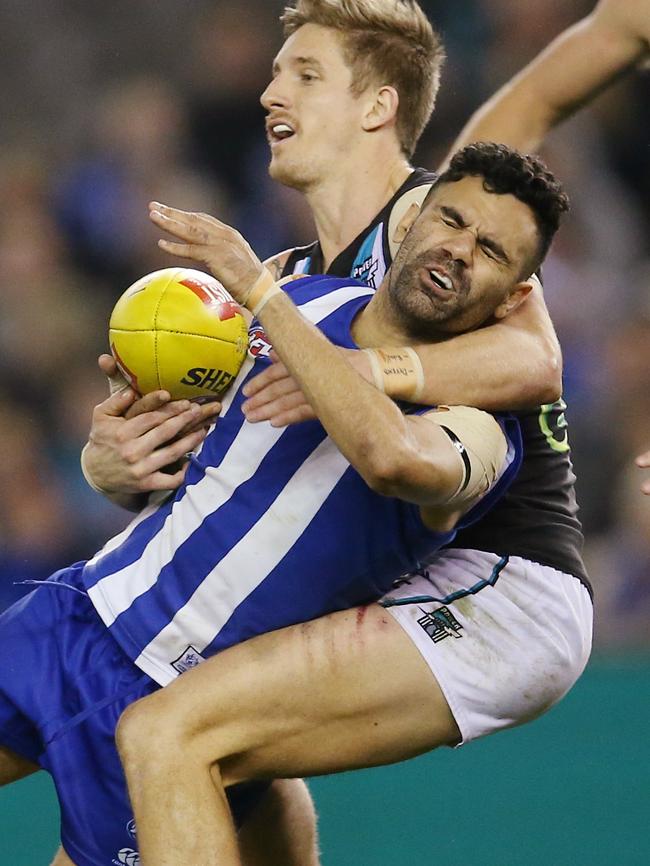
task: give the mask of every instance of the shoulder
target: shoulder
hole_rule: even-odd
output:
[[[387,223],[387,236],[392,260],[400,245],[393,240],[396,228],[411,205],[415,204],[420,207],[431,188],[436,178],[434,173],[421,169],[415,169],[392,204]]]

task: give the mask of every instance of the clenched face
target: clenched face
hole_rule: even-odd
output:
[[[434,189],[406,236],[396,256],[389,276],[388,295],[392,312],[410,335],[429,339],[436,333],[460,333],[475,328],[493,316],[502,317],[508,310],[508,300],[522,279],[530,275],[538,248],[539,236],[533,213],[528,206],[510,194],[502,195],[487,192],[483,187],[483,178],[468,176],[459,181],[442,184]]]
[[[356,137],[362,134],[361,122],[365,109],[363,95],[357,97],[351,93],[352,73],[344,60],[341,38],[334,29],[308,23],[299,28],[285,43],[274,61],[273,79],[260,99],[267,112],[267,135],[271,149],[270,175],[284,184],[306,192],[341,163],[355,146]]]

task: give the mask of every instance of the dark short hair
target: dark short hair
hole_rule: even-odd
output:
[[[505,145],[492,142],[475,142],[454,153],[448,168],[439,177],[435,185],[456,182],[467,176],[482,177],[485,191],[498,194],[512,194],[530,208],[534,216],[540,237],[537,260],[533,264],[531,271],[537,268],[546,256],[563,214],[569,210],[569,200],[560,183],[540,158],[535,155],[521,153]]]

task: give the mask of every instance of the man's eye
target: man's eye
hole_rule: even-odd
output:
[[[484,254],[485,255],[489,258],[494,261],[498,260],[497,259],[493,251],[490,247],[483,245],[481,245],[481,249]]]
[[[301,73],[300,77],[302,81],[309,82],[315,81],[316,79],[316,75],[309,73]]]

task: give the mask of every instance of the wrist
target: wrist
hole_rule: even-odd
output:
[[[421,362],[415,350],[409,347],[391,347],[389,348],[375,348],[363,350],[369,360],[372,374],[372,380],[378,389],[393,399],[417,402],[421,399],[424,386],[424,374]]]
[[[108,491],[95,483],[88,468],[87,461],[87,451],[91,445],[88,441],[81,451],[80,460],[81,471],[86,481],[91,488],[97,492],[104,494],[108,492]]]
[[[271,272],[265,266],[258,278],[242,300],[241,303],[256,317],[272,297],[282,292]]]

